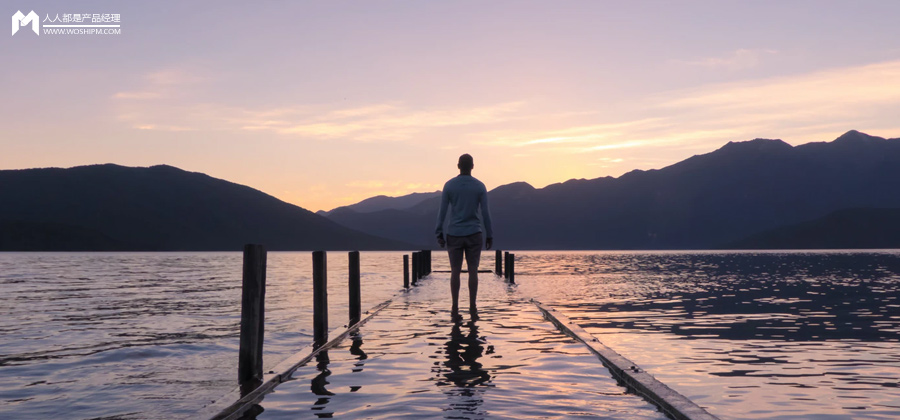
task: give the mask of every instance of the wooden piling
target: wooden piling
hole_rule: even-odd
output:
[[[264,246],[257,244],[247,244],[244,248],[243,260],[242,297],[238,370],[239,383],[243,384],[262,381],[263,375],[263,365],[262,361],[264,332],[265,310],[264,304],[265,300],[266,264],[267,254]]]
[[[504,252],[504,268],[503,272],[504,278],[508,279],[509,273],[509,252]]]
[[[420,279],[424,277],[425,259],[425,255],[424,250],[420,250],[417,254],[418,254],[418,278]]]
[[[349,290],[349,326],[357,323],[361,318],[361,292],[360,269],[360,255],[359,251],[352,251],[348,253],[349,263],[349,276],[348,280]]]
[[[502,251],[500,250],[496,250],[495,253],[495,266],[494,273],[499,276],[503,276],[502,263]]]
[[[417,252],[412,252],[412,285],[416,287],[419,276],[419,256]]]
[[[409,255],[403,255],[403,287],[407,290],[410,286],[410,281],[409,274],[410,276],[409,265]]]
[[[416,277],[416,283],[423,277],[422,275],[423,257],[422,253],[420,251],[415,253],[416,257],[415,256],[416,268],[416,274],[415,279]]]
[[[328,313],[327,302],[327,257],[325,251],[315,251],[313,254],[313,315],[314,339],[315,345],[319,346],[327,342],[328,332],[328,321],[327,317]]]
[[[508,277],[508,281],[511,285],[515,283],[515,254],[509,254]]]

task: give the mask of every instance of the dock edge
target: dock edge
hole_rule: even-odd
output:
[[[659,408],[663,413],[676,420],[720,420],[686,397],[675,391],[611,348],[603,344],[599,340],[563,314],[533,299],[530,301],[543,313],[545,317],[565,333],[586,345],[592,353],[598,356],[614,377],[630,389]]]

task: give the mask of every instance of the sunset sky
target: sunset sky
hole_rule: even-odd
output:
[[[42,18],[69,13],[120,13],[121,35],[36,35],[29,30],[1,34],[0,169],[115,163],[130,166],[167,164],[248,185],[313,211],[352,203],[377,194],[395,195],[438,190],[455,172],[456,158],[463,152],[475,156],[475,175],[490,188],[520,180],[539,187],[569,179],[620,175],[632,169],[656,169],[734,141],[778,137],[792,144],[832,140],[850,128],[885,137],[900,137],[900,2],[894,1],[670,1],[533,1],[111,2],[18,0],[3,3],[2,15],[34,10]]]

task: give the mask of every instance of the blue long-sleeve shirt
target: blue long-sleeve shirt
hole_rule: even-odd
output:
[[[442,199],[435,232],[439,238],[444,234],[443,226],[447,215],[448,207],[452,207],[452,212],[447,229],[446,234],[454,236],[468,236],[482,231],[481,225],[483,221],[486,238],[492,238],[493,234],[487,195],[487,191],[483,183],[470,175],[459,175],[446,182],[442,191]],[[479,220],[477,212],[480,205],[482,220]]]

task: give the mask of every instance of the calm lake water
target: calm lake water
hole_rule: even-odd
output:
[[[900,412],[900,251],[848,252],[517,252],[517,293],[555,307],[650,373],[724,419],[896,419]],[[240,294],[241,255],[237,253],[1,253],[0,258],[0,418],[155,419],[187,417],[235,387]],[[311,344],[311,253],[269,253],[265,361],[267,368]],[[402,252],[362,253],[363,307],[367,309],[395,295],[402,285]],[[346,253],[330,252],[329,257],[330,321],[334,329],[346,324]],[[447,269],[445,258],[436,251],[434,269]],[[492,267],[492,253],[485,255],[482,268]]]

